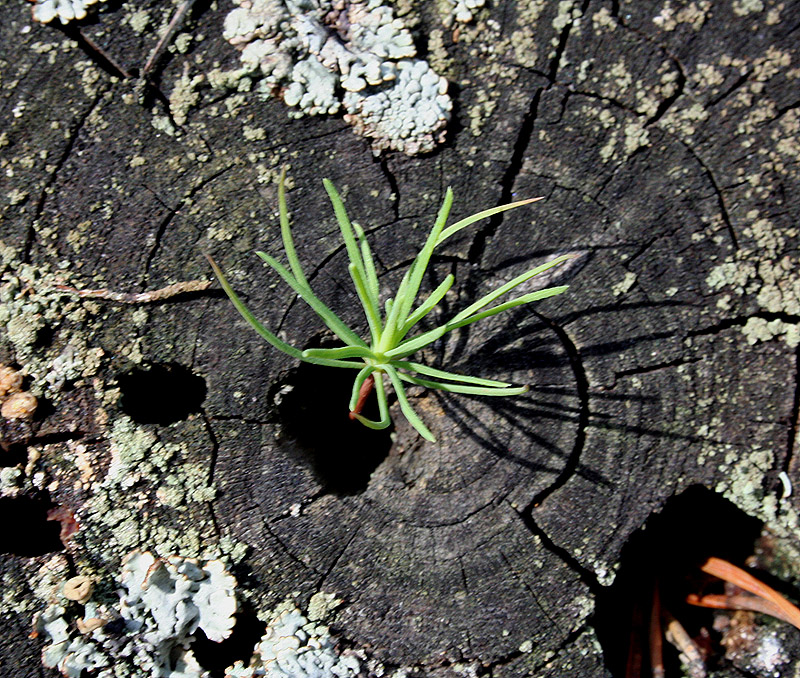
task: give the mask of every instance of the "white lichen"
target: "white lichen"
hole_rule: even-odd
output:
[[[359,674],[360,663],[355,655],[347,652],[339,654],[327,627],[310,621],[291,601],[287,601],[276,608],[263,636],[255,648],[253,657],[247,667],[240,660],[226,670],[225,678],[352,678]]]
[[[451,25],[454,20],[461,23],[468,23],[472,21],[474,17],[474,13],[485,5],[485,0],[446,0],[451,7],[448,19],[445,24]]]
[[[375,151],[390,148],[413,154],[432,150],[443,138],[453,104],[447,94],[447,82],[433,71],[426,62],[414,59],[416,52],[410,32],[389,6],[382,5],[380,0],[354,0],[346,2],[329,0],[234,0],[238,6],[226,16],[223,36],[242,51],[241,60],[246,69],[262,76],[261,92],[278,93],[293,110],[292,116],[345,113],[345,118],[360,133],[372,139]]]
[[[62,24],[66,24],[73,20],[79,20],[87,17],[87,8],[102,0],[34,0],[34,5],[32,11],[33,19],[41,23],[48,23],[57,17]]]
[[[373,139],[373,148],[377,150],[392,149],[414,154],[430,151],[435,144],[444,141],[445,129],[453,105],[447,95],[447,81],[433,71],[424,60],[404,60],[398,63],[398,77],[393,87],[372,94],[361,92],[346,92],[344,100],[347,111],[344,117],[361,134]]]
[[[197,662],[190,647],[197,629],[202,630],[208,639],[218,643],[228,637],[235,622],[236,602],[234,592],[236,581],[219,560],[206,561],[175,556],[160,560],[148,552],[133,551],[123,561],[119,605],[93,602],[87,594],[80,599],[83,614],[73,615],[61,601],[51,604],[34,618],[34,632],[46,636],[51,643],[43,649],[43,665],[57,669],[69,678],[79,678],[86,673],[101,678],[115,678],[120,675],[137,675],[155,678],[205,678],[208,674]]]

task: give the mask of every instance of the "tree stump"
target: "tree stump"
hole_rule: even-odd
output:
[[[4,420],[2,514],[9,533],[0,566],[4,583],[1,675],[57,675],[40,664],[41,641],[27,639],[31,618],[61,576],[87,572],[112,588],[123,555],[136,548],[164,555],[224,554],[258,615],[293,595],[301,607],[318,591],[343,601],[327,621],[341,644],[386,667],[421,676],[621,676],[598,606],[620,566],[624,546],[670,499],[701,485],[762,523],[784,551],[797,550],[799,500],[780,481],[800,482],[796,450],[800,316],[798,249],[800,130],[798,2],[732,0],[728,2],[488,2],[468,25],[446,27],[433,4],[413,2],[397,10],[432,63],[449,80],[454,109],[444,144],[418,157],[373,149],[338,116],[289,117],[281,99],[211,86],[209,73],[238,69],[239,54],[221,36],[228,3],[198,3],[185,18],[182,47],[165,52],[144,88],[135,78],[176,10],[172,4],[109,4],[76,25],[36,25],[23,2],[2,1],[0,66],[2,174],[0,362],[21,370],[40,403],[33,420]],[[450,370],[531,385],[525,396],[498,400],[412,390],[412,402],[438,439],[428,444],[404,420],[395,401],[389,431],[370,431],[347,419],[348,373],[298,363],[274,350],[248,328],[216,285],[134,298],[179,282],[213,280],[203,253],[212,253],[258,318],[296,347],[336,345],[319,320],[251,252],[281,253],[276,176],[288,165],[288,200],[299,254],[315,292],[355,328],[367,327],[346,270],[347,258],[320,180],[329,177],[372,244],[382,285],[393,288],[423,242],[448,185],[455,190],[453,219],[526,196],[546,200],[478,223],[444,245],[425,284],[431,289],[452,271],[457,281],[443,304],[450,316],[506,280],[558,254],[577,256],[548,274],[546,284],[570,284],[568,293],[465,328],[422,352],[424,362]],[[700,515],[686,526],[686,543],[701,541],[727,528]],[[767,669],[728,662],[717,675],[773,675]],[[781,675],[791,675],[800,642],[788,633]],[[729,545],[744,556],[753,551],[751,541]],[[73,293],[77,288],[103,291],[92,299]],[[797,562],[780,574],[797,583]],[[72,515],[79,530],[67,538]]]

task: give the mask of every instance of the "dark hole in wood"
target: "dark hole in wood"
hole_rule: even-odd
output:
[[[712,632],[712,611],[685,604],[686,594],[699,591],[699,581],[704,577],[698,568],[708,557],[715,556],[740,565],[752,552],[763,525],[717,494],[701,486],[694,486],[668,501],[661,512],[650,517],[644,528],[633,535],[622,551],[620,569],[613,585],[598,597],[594,625],[598,638],[603,649],[606,665],[614,678],[624,678],[631,644],[641,648],[642,676],[649,676],[648,633],[654,583],[658,582],[661,605],[682,624],[691,637],[698,638],[702,629]],[[663,640],[663,653],[666,675],[682,675],[677,650]]]
[[[283,387],[291,386],[291,390],[282,395],[279,406],[280,419],[286,434],[297,442],[304,461],[308,463],[327,492],[342,495],[358,494],[366,489],[371,474],[386,457],[392,444],[390,433],[392,426],[382,430],[373,430],[349,418],[348,407],[353,380],[358,372],[354,369],[332,368],[303,363],[293,372]],[[362,414],[372,420],[378,420],[377,400],[373,391],[367,402]]]
[[[266,626],[265,622],[259,620],[252,608],[248,606],[242,606],[236,614],[236,622],[230,637],[219,643],[209,640],[199,628],[195,635],[195,641],[191,646],[196,658],[201,666],[209,672],[211,678],[223,678],[227,667],[231,666],[235,661],[241,660],[246,667],[249,663],[256,645],[265,632]]]
[[[174,363],[158,364],[143,368],[138,368],[120,376],[118,380],[121,393],[121,409],[137,423],[166,425],[187,419],[190,414],[199,412],[205,398],[207,389],[205,380],[185,367]]]
[[[25,557],[33,557],[64,550],[64,546],[60,539],[61,526],[58,521],[47,519],[47,512],[53,507],[48,499],[19,496],[0,498],[0,523],[4,528],[4,534],[0,542],[0,552]]]
[[[20,443],[7,443],[4,441],[0,443],[0,467],[11,467],[19,465],[24,465],[27,459],[27,445]]]

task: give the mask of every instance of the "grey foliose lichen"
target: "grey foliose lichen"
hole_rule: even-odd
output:
[[[373,150],[393,149],[413,154],[429,151],[443,141],[452,106],[447,90],[447,81],[438,75],[423,61],[414,59],[416,52],[411,35],[401,20],[395,17],[392,9],[376,0],[233,0],[238,5],[225,19],[224,37],[241,50],[242,63],[253,72],[260,71],[263,77],[261,91],[279,94],[297,117],[307,115],[345,113],[345,118],[361,134],[373,139]]]
[[[34,0],[34,5],[32,11],[33,19],[41,23],[48,23],[57,17],[62,24],[66,24],[74,19],[80,20],[87,16],[87,8],[101,0]]]
[[[431,150],[434,141],[440,142],[444,140],[444,125],[448,119],[450,101],[446,94],[447,82],[432,70],[424,60],[403,60],[397,64],[397,77],[394,85],[390,88],[370,94],[362,92],[346,92],[344,99],[347,112],[344,117],[359,133],[373,139],[373,148],[377,150],[388,149],[401,150],[409,154],[415,154]],[[431,130],[441,130],[432,135]]]
[[[234,615],[237,608],[235,594],[236,580],[227,572],[223,563],[217,560],[206,561],[175,556],[160,560],[147,552],[134,551],[123,559],[119,605],[100,604],[88,599],[83,606],[83,614],[74,619],[76,631],[70,621],[72,616],[61,602],[52,604],[35,617],[34,626],[36,633],[46,635],[51,642],[43,651],[43,665],[57,669],[69,678],[79,678],[84,671],[99,678],[119,678],[123,676],[150,676],[154,678],[205,678],[208,674],[197,662],[190,647],[197,629],[201,629],[210,640],[219,642],[228,637],[235,622]]]
[[[248,667],[239,661],[226,670],[225,678],[352,678],[359,675],[360,664],[358,658],[352,653],[339,654],[327,627],[310,621],[290,600],[277,607],[264,635],[255,648],[253,657]]]

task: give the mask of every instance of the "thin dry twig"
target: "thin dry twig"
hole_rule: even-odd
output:
[[[185,0],[172,17],[165,31],[152,51],[142,70],[140,77],[142,80],[146,79],[155,67],[173,36],[180,28],[184,18],[194,4],[195,0]]]
[[[642,648],[643,640],[640,636],[640,632],[643,627],[643,615],[641,601],[637,600],[634,604],[631,614],[631,622],[629,634],[628,651],[626,662],[625,678],[642,678],[643,655]]]
[[[652,597],[652,601],[649,634],[650,663],[652,678],[664,678],[663,651],[660,595],[658,583],[654,582]]]
[[[688,674],[692,678],[703,678],[707,675],[702,653],[699,647],[691,637],[679,621],[668,611],[662,608],[662,614],[666,623],[665,636],[668,641],[677,649],[682,656],[683,661]]]
[[[79,29],[76,29],[76,35],[79,41],[83,41],[89,50],[93,51],[101,61],[105,61],[112,69],[116,71],[119,76],[127,80],[132,77],[131,73],[128,71],[105,50],[98,45],[95,41]]]
[[[151,303],[161,301],[178,295],[206,290],[211,285],[211,281],[203,280],[195,280],[171,284],[161,289],[139,293],[127,293],[117,292],[106,289],[78,289],[64,285],[55,285],[56,289],[66,293],[73,294],[82,298],[98,299],[120,303],[133,304]]]

